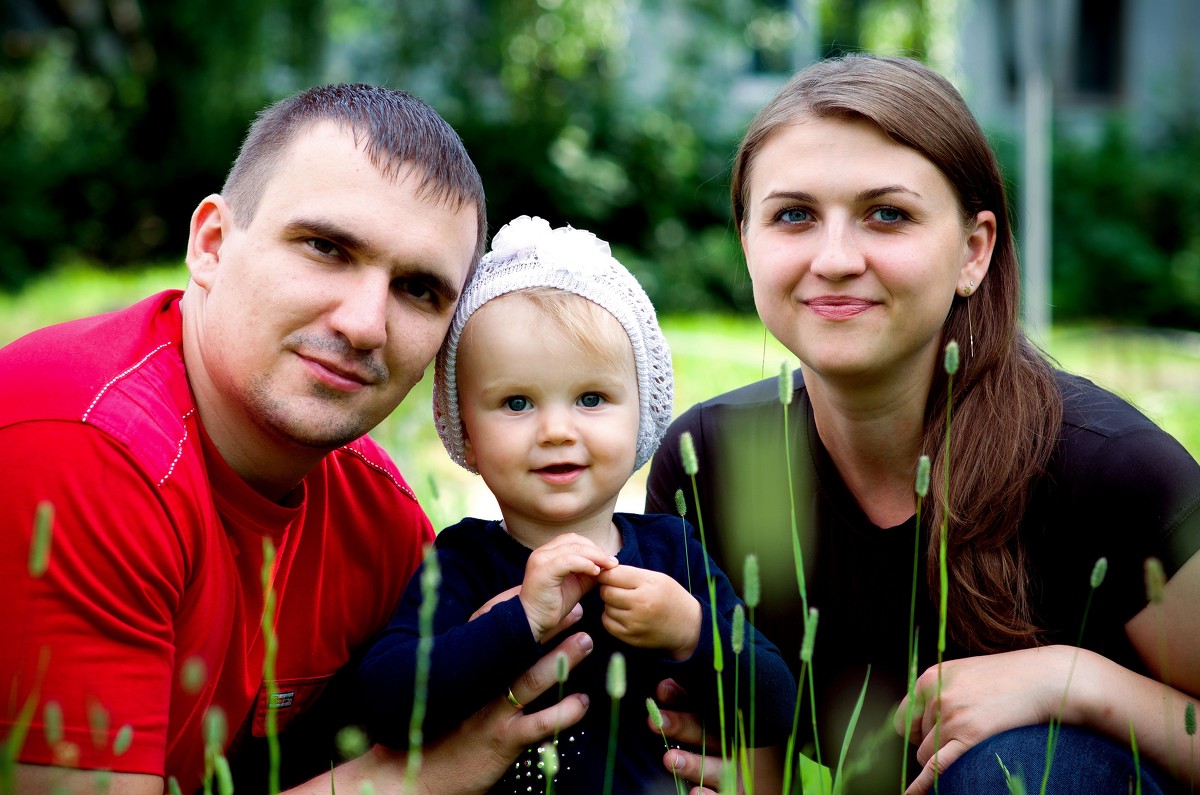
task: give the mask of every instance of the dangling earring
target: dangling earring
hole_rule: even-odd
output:
[[[968,316],[969,334],[969,347],[971,359],[974,355],[974,347],[973,324],[971,317],[970,302],[968,299],[966,302]],[[964,297],[969,299],[974,287],[974,282],[970,280],[968,285],[964,290]]]

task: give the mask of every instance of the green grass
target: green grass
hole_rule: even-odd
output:
[[[1062,367],[1086,376],[1130,400],[1200,459],[1200,340],[1200,333],[1088,326],[1056,327],[1046,348]],[[782,359],[795,363],[795,357],[767,334],[754,316],[691,315],[662,318],[662,326],[672,349],[676,378],[676,413],[713,395],[761,378],[777,376]],[[187,271],[179,265],[159,265],[135,272],[110,272],[79,265],[67,267],[29,285],[20,294],[0,294],[0,345],[40,326],[122,307],[156,291],[185,285]],[[400,408],[372,434],[388,449],[428,509],[436,527],[446,526],[469,513],[495,516],[494,505],[479,479],[451,463],[433,429],[430,391],[431,373],[427,374]],[[622,495],[620,509],[637,510],[643,498],[647,466],[634,476]]]

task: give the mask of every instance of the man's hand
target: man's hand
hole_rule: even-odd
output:
[[[560,625],[577,605],[581,597],[596,584],[595,577],[605,570],[617,566],[617,559],[586,538],[577,534],[565,534],[534,550],[529,558],[519,596],[535,639],[541,643],[554,636]]]
[[[662,708],[663,732],[672,742],[692,747],[700,747],[702,738],[706,741],[710,755],[673,748],[666,752],[663,759],[665,767],[681,779],[698,785],[691,790],[691,795],[717,795],[725,765],[720,756],[719,737],[712,733],[705,733],[699,717],[690,711],[686,692],[673,680],[668,679],[660,683],[656,690],[656,699]],[[725,795],[737,795],[741,792],[740,781],[737,793],[728,793]]]
[[[602,571],[596,579],[600,584],[600,595],[606,606],[602,619],[603,627],[615,637],[635,647],[665,650],[674,660],[685,660],[692,655],[699,640],[702,616],[700,603],[680,583],[664,573],[624,565]]]

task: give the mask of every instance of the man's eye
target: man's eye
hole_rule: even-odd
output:
[[[587,408],[594,408],[599,406],[604,402],[604,398],[600,395],[596,393],[586,393],[580,397],[578,401],[580,406]]]
[[[436,295],[424,282],[417,280],[402,280],[399,285],[403,292],[416,299],[425,302],[430,302],[436,299]]]
[[[341,251],[336,245],[327,240],[319,238],[311,238],[307,241],[311,247],[321,254],[327,256],[332,256],[337,254]]]
[[[504,405],[509,411],[520,412],[527,410],[529,407],[530,403],[528,399],[522,396],[514,396],[508,398],[504,401]]]

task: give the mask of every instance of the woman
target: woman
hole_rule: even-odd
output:
[[[755,552],[765,579],[756,625],[796,661],[805,602],[820,611],[813,665],[818,706],[816,750],[831,767],[864,680],[867,693],[850,758],[862,768],[849,783],[854,792],[900,791],[907,689],[910,593],[915,592],[918,681],[907,780],[909,793],[929,792],[940,770],[939,793],[1005,790],[1001,763],[1035,790],[1041,782],[1048,722],[1062,718],[1049,791],[1126,792],[1135,765],[1142,767],[1144,793],[1197,773],[1184,727],[1186,704],[1200,689],[1200,467],[1180,445],[1126,403],[1087,381],[1055,370],[1018,330],[1018,268],[1001,175],[985,137],[957,91],[937,74],[910,60],[854,56],[819,63],[798,74],[752,122],[733,163],[732,201],[759,314],[767,328],[801,360],[785,427],[776,379],[753,384],[694,407],[675,422],[651,467],[647,511],[671,511],[682,489],[690,520],[704,522],[714,556],[727,572],[738,573],[746,553]],[[939,714],[936,701],[940,533],[947,513],[948,618]],[[1162,562],[1167,580],[1159,601],[1148,605],[1142,567],[1150,556]],[[791,493],[806,571],[807,600],[800,598],[792,565]],[[700,457],[695,489],[683,468],[677,438],[688,431]],[[918,520],[915,475],[920,455],[931,458],[933,477]],[[678,739],[695,739],[700,733],[686,713],[667,713]],[[1109,565],[1081,628],[1094,565],[1103,556]],[[951,381],[942,364],[950,340],[959,345],[959,366]],[[700,758],[679,752],[677,760],[696,779]],[[1137,737],[1137,760],[1128,751],[1130,731]]]

